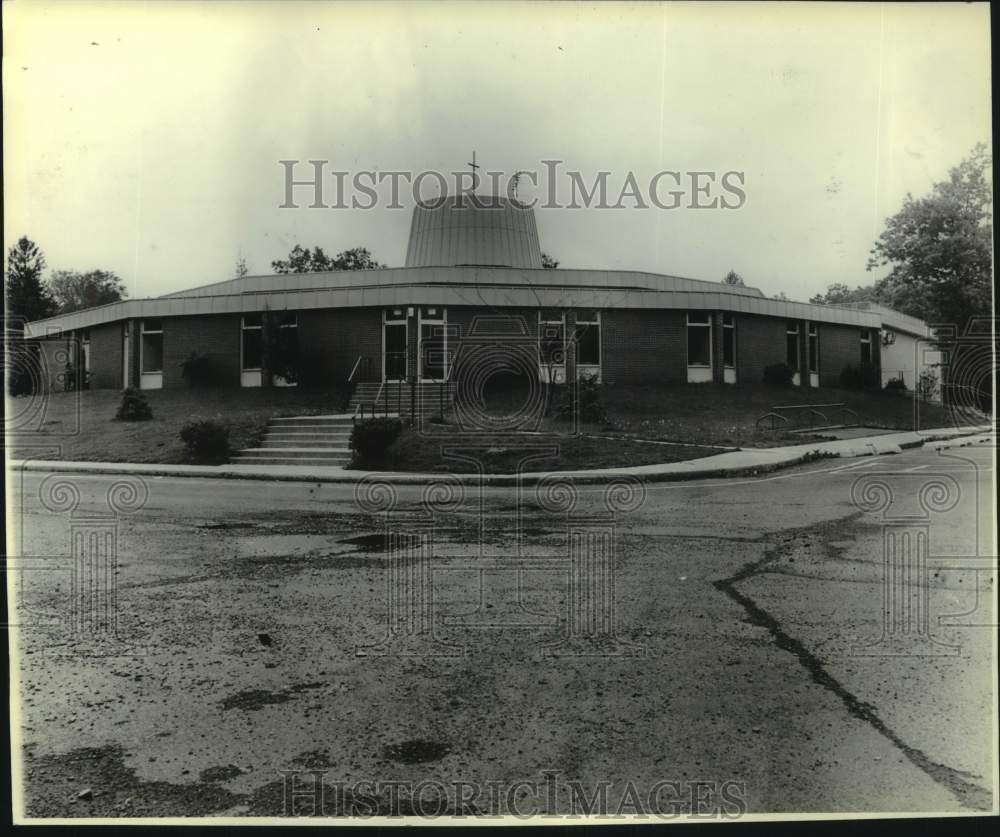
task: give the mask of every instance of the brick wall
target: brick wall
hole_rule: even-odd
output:
[[[182,374],[181,365],[193,352],[210,357],[220,386],[238,386],[240,381],[240,317],[236,315],[215,315],[209,316],[163,318],[163,388],[173,388],[187,386]]]
[[[116,322],[90,329],[90,388],[95,389],[119,389],[123,387],[122,377],[123,367],[122,348],[123,344],[122,333],[122,323]]]
[[[818,327],[819,337],[819,370],[821,386],[839,386],[840,373],[846,365],[859,366],[861,358],[860,341],[861,329],[857,327],[820,323]]]
[[[311,310],[298,312],[298,340],[299,352],[319,359],[329,371],[329,377],[332,384],[345,384],[359,355],[370,358],[371,378],[381,381],[382,346],[382,309],[378,308]]]
[[[636,383],[686,380],[686,311],[623,309],[602,310],[602,325],[601,344],[603,381],[607,383]]]
[[[759,384],[763,382],[764,367],[786,362],[786,320],[772,317],[763,317],[744,314],[736,314],[736,349],[737,381],[742,384]]]

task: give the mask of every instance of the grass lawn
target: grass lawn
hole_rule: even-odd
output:
[[[12,432],[6,441],[9,457],[93,461],[147,463],[185,463],[189,461],[179,434],[183,425],[194,418],[223,420],[230,426],[230,444],[233,450],[254,446],[261,437],[269,419],[273,417],[330,413],[344,409],[345,393],[300,390],[296,388],[240,389],[186,389],[145,391],[153,413],[153,420],[134,422],[117,421],[114,417],[123,394],[116,390],[90,390],[77,393],[52,393],[44,398],[44,415],[36,415],[30,432]],[[7,399],[8,414],[18,414],[24,404],[24,399]]]
[[[559,455],[531,461],[530,470],[615,467],[687,460],[719,452],[720,447],[754,447],[809,443],[824,436],[753,430],[755,420],[777,404],[844,402],[859,413],[865,426],[913,430],[914,410],[910,396],[834,389],[778,390],[762,386],[702,385],[606,386],[601,392],[610,423],[580,427],[582,436],[567,435],[571,427],[553,416],[543,418],[534,435],[515,436],[464,434],[452,416],[432,434],[406,431],[391,451],[397,469],[423,472],[473,470],[454,459],[442,457],[442,443],[479,445],[488,472],[515,472],[528,447],[559,445]],[[229,425],[232,450],[256,446],[270,417],[339,412],[346,402],[345,392],[290,389],[187,389],[146,391],[154,418],[144,422],[123,422],[113,419],[122,395],[118,390],[99,390],[50,394],[44,398],[44,414],[33,413],[32,432],[12,432],[7,441],[10,457],[116,462],[181,463],[189,461],[178,433],[193,418],[219,418]],[[950,425],[947,411],[939,405],[921,405],[921,424],[924,428]],[[487,408],[496,415],[510,412],[508,401],[519,407],[514,393],[490,397]],[[25,399],[7,399],[8,416],[25,412]],[[636,440],[679,442],[675,445],[645,444]]]
[[[485,474],[611,468],[685,461],[721,453],[722,449],[688,445],[671,445],[653,444],[622,438],[558,435],[554,433],[512,434],[479,434],[463,433],[453,426],[446,424],[430,428],[427,433],[406,429],[392,445],[385,461],[377,465],[365,465],[364,468],[412,472],[476,473],[477,469],[474,463],[446,454],[449,449],[466,448],[458,454],[474,458],[482,464]]]
[[[844,403],[858,413],[864,426],[913,431],[915,413],[912,395],[827,388],[811,389],[778,389],[762,385],[740,386],[715,384],[667,385],[654,387],[614,385],[603,388],[603,399],[610,423],[615,433],[639,438],[736,447],[766,447],[804,443],[824,439],[823,434],[797,434],[784,431],[757,431],[754,426],[757,419],[778,405]],[[939,405],[923,403],[920,407],[920,423],[923,428],[950,426],[949,412]]]

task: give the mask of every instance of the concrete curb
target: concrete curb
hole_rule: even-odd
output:
[[[179,465],[81,462],[62,462],[51,460],[8,460],[7,465],[9,472],[49,472],[101,475],[230,479],[265,481],[355,484],[364,479],[399,485],[423,485],[436,483],[444,479],[470,486],[528,486],[557,477],[579,484],[608,484],[627,479],[637,479],[651,483],[758,476],[824,458],[849,458],[895,454],[927,444],[992,432],[992,426],[927,430],[921,437],[909,432],[846,440],[816,445],[799,445],[780,448],[747,449],[686,462],[612,469],[573,471],[536,472],[520,474],[431,474],[357,471],[340,468],[292,470],[294,466],[276,467],[270,470],[251,470],[251,467]],[[755,457],[759,461],[711,467],[711,461],[736,456]]]

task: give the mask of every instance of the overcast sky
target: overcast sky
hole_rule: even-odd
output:
[[[770,5],[736,4],[375,5],[308,3],[4,3],[5,248],[24,233],[41,245],[51,269],[110,269],[124,277],[131,296],[150,296],[231,277],[240,252],[253,273],[264,273],[296,243],[337,251],[362,244],[390,266],[403,265],[410,219],[408,210],[283,209],[282,159],[327,159],[334,170],[462,169],[475,148],[478,162],[493,170],[541,169],[541,159],[556,158],[590,178],[605,169],[617,185],[633,170],[641,182],[661,170],[745,171],[746,204],[739,210],[536,210],[542,246],[566,267],[647,270],[718,281],[731,267],[766,292],[804,300],[833,282],[867,283],[866,253],[907,192],[923,194],[980,141],[990,142],[989,23],[986,5],[932,4]]]

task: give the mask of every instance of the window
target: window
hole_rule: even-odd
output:
[[[818,329],[816,324],[810,323],[808,327],[809,372],[814,373],[818,373],[819,369]]]
[[[545,365],[563,365],[565,361],[565,326],[564,317],[561,312],[547,309],[543,309],[539,314],[539,352],[541,363]]]
[[[243,371],[259,371],[262,367],[263,341],[262,314],[247,314],[242,317],[241,328],[242,342],[241,346],[242,356],[241,366]]]
[[[711,339],[711,320],[708,312],[689,312],[687,316],[687,366],[711,367],[712,358]]]
[[[80,347],[81,355],[79,364],[85,372],[90,372],[90,335],[89,330],[83,330],[80,335]]]
[[[799,324],[796,322],[786,322],[786,365],[794,372],[799,371]]]
[[[872,352],[871,331],[866,329],[861,331],[861,365],[871,365],[872,361]]]
[[[731,368],[735,368],[735,319],[733,314],[723,314],[723,363],[724,367]]]
[[[161,319],[143,320],[141,326],[141,340],[140,347],[141,363],[140,368],[142,373],[162,373],[163,363],[163,332]]]
[[[582,310],[577,312],[575,334],[577,349],[576,361],[578,365],[589,366],[599,366],[601,361],[600,356],[600,313],[595,310]]]

